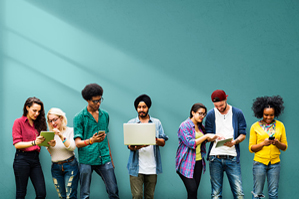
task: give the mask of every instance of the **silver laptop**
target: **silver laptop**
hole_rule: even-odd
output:
[[[127,145],[155,145],[156,143],[156,128],[154,123],[125,123],[123,124],[124,138],[124,144]]]

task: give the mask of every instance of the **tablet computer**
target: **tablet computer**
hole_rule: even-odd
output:
[[[125,123],[123,124],[124,138],[124,144],[127,145],[155,145],[156,143],[156,127],[154,123]]]
[[[215,145],[216,148],[222,146],[227,142],[229,142],[234,138],[229,138],[221,140],[220,140],[216,142],[216,147]]]
[[[37,145],[39,146],[51,146],[47,143],[52,140],[53,140],[55,135],[54,131],[41,131],[40,135],[44,137],[45,139],[45,141],[40,144]]]

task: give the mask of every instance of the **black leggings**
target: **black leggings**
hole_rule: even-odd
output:
[[[194,170],[193,178],[188,178],[182,175],[181,173],[177,172],[180,177],[182,180],[187,190],[188,195],[188,199],[197,199],[197,191],[200,183],[202,171],[202,160],[198,160],[200,161],[196,161],[195,167]]]

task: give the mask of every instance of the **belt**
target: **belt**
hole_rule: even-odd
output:
[[[63,164],[65,163],[72,162],[75,158],[75,156],[73,156],[68,159],[63,161],[55,162],[52,163],[57,164],[62,165],[61,171],[62,170],[64,172]]]
[[[74,160],[75,156],[72,156],[72,157],[66,160],[57,162],[52,162],[55,164],[62,164],[66,163],[71,162]]]
[[[219,159],[232,159],[236,156],[226,155],[214,155],[211,157],[215,157]]]

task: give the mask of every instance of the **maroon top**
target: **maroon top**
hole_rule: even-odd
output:
[[[34,124],[32,127],[29,123],[29,121],[27,117],[26,116],[22,116],[22,117],[15,120],[12,130],[13,144],[13,145],[19,142],[23,142],[34,141],[39,134],[39,132],[34,128]],[[37,146],[32,146],[27,148],[21,149],[19,150],[28,151],[36,151],[40,152],[40,147],[36,145]]]

